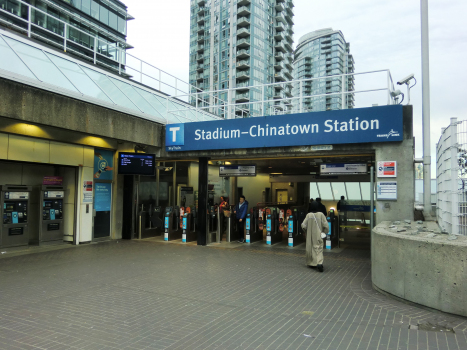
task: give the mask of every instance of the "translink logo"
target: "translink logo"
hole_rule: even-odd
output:
[[[180,146],[184,145],[184,124],[168,124],[166,128],[166,146]]]

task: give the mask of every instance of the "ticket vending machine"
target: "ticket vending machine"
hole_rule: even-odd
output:
[[[2,211],[2,224],[0,227],[0,247],[9,247],[27,245],[29,244],[29,233],[28,220],[30,196],[32,188],[31,186],[13,185],[2,185],[1,190],[0,207]]]
[[[65,191],[63,186],[50,186],[44,185],[42,187],[40,200],[42,212],[40,216],[39,235],[39,243],[57,241],[55,242],[63,241],[64,233],[64,221],[63,211],[64,205],[63,203]]]

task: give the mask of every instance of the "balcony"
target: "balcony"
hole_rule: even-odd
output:
[[[294,3],[294,1],[292,0],[288,0],[287,3],[288,6],[292,8],[295,6]]]
[[[246,6],[242,6],[238,8],[237,12],[237,16],[244,16],[249,15],[251,14],[250,9]]]
[[[196,69],[199,73],[201,70],[201,73],[204,69],[204,65],[202,64],[198,64],[200,65],[197,65]]]
[[[289,41],[285,41],[284,45],[286,49],[288,52],[292,52],[293,49],[292,46]]]
[[[198,25],[203,24],[204,24],[205,20],[204,15],[200,16],[198,16],[197,21]]]
[[[249,5],[251,4],[251,0],[238,0],[237,5],[243,6],[245,5]]]
[[[283,3],[276,3],[275,7],[276,11],[281,12],[282,10],[283,12],[285,8],[284,7]]]
[[[293,79],[292,73],[288,70],[285,70],[284,72],[285,76],[289,79]]]
[[[274,55],[275,59],[279,61],[284,59],[285,58],[283,53],[282,52],[278,52],[276,51]]]
[[[284,92],[283,92],[276,90],[273,96],[274,99],[281,99],[285,98],[285,96]]]
[[[198,43],[203,42],[205,38],[205,36],[203,35],[198,35],[197,39]]]
[[[293,42],[293,32],[292,32],[289,30],[287,30],[285,34],[285,38],[288,40]]]
[[[204,51],[204,45],[198,45],[197,48],[198,53],[199,52]]]
[[[238,80],[242,80],[249,79],[250,77],[250,72],[248,71],[239,71],[241,72],[237,72],[236,77]]]
[[[198,0],[197,4],[200,6],[204,6],[205,4],[205,0]]]
[[[198,14],[200,14],[204,15],[205,13],[205,11],[207,11],[205,7],[204,6],[200,6],[198,9]]]
[[[276,32],[284,31],[285,29],[285,27],[283,23],[279,21],[275,21],[275,28]]]
[[[247,17],[241,17],[237,19],[237,27],[240,27],[249,26],[251,22],[250,21]]]
[[[249,101],[249,92],[245,92],[247,93],[237,93],[236,98],[235,96],[236,102],[245,102]]]
[[[205,26],[203,25],[199,26],[198,27],[198,31],[197,29],[198,34],[201,32],[203,32],[204,34]]]
[[[274,68],[280,70],[284,69],[285,68],[284,63],[276,60],[274,64]]]
[[[238,41],[237,42],[237,47],[240,48],[245,47],[249,47],[250,45],[250,39],[242,39]]]
[[[204,78],[202,74],[198,74],[197,76],[196,74],[196,80],[199,81],[203,81],[204,79]]]
[[[276,73],[274,76],[274,77],[276,81],[276,82],[285,81],[286,79],[284,75],[285,74],[280,73]]]
[[[237,92],[245,91],[249,90],[249,81],[244,81],[240,83],[238,83],[236,84]]]
[[[281,13],[276,13],[275,17],[276,21],[281,22],[285,24],[287,23],[287,21],[284,14],[280,12]]]
[[[278,90],[280,91],[284,89],[284,88],[283,84],[276,84],[278,85],[274,85],[274,89]]]
[[[282,41],[284,38],[283,34],[281,33],[283,32],[276,32],[274,35],[274,39],[277,41]]]
[[[245,58],[250,57],[250,51],[245,49],[237,51],[237,58]]]
[[[241,29],[237,31],[237,36],[240,37],[245,37],[250,35],[250,29],[246,28],[241,28]]]
[[[292,62],[291,62],[288,60],[287,59],[285,65],[289,70],[293,70],[293,66]]]
[[[242,69],[249,68],[250,66],[250,64],[248,60],[240,60],[242,61],[238,61],[237,64],[236,68],[238,69]]]
[[[276,42],[274,46],[277,53],[277,51],[282,51],[283,53],[287,52],[287,51],[283,44],[281,43],[283,42]]]

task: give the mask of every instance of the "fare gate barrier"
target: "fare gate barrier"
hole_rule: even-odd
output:
[[[288,242],[288,247],[293,247],[304,242],[306,237],[303,233],[301,228],[301,224],[306,217],[306,213],[303,211],[295,209],[293,211],[289,209],[286,216],[287,218]]]
[[[191,208],[187,207],[186,209],[185,207],[185,212],[182,221],[182,230],[183,228],[182,237],[182,242],[187,243],[185,242],[190,242],[198,240],[197,239],[197,234],[192,229],[194,226],[192,222],[193,220],[193,216],[191,212]]]
[[[173,240],[180,239],[182,234],[181,230],[179,230],[178,219],[179,219],[176,214],[173,207],[166,207],[165,209],[164,220],[164,241],[169,241]]]
[[[327,218],[328,223],[329,227],[329,231],[327,235],[326,234],[325,245],[326,249],[330,250],[339,246],[339,222],[337,214],[336,216],[334,210],[331,209]]]
[[[40,216],[39,233],[39,243],[59,241],[63,241],[64,235],[64,217],[63,209],[64,207],[63,203],[64,197],[64,187],[60,186],[55,186],[43,185],[41,191],[40,198],[40,202],[42,206],[42,215]]]
[[[262,228],[262,218],[260,223],[259,215],[260,211],[262,216],[262,209],[256,210],[256,208],[253,208],[251,212],[247,214],[246,220],[245,225],[246,223],[246,237],[245,242],[248,243],[252,243],[258,241],[262,241],[263,239],[263,228],[259,229],[260,224]],[[254,219],[252,222],[252,215]]]
[[[29,232],[28,219],[30,195],[32,190],[32,186],[14,185],[2,185],[1,190],[0,207],[2,211],[2,224],[0,227],[0,246],[5,247],[29,245]]]
[[[267,210],[266,208],[266,229],[267,233],[266,238],[266,244],[271,245],[282,241],[282,233],[279,229],[279,213],[277,209],[275,208],[271,208],[273,209],[268,208]]]

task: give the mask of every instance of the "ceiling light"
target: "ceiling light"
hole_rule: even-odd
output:
[[[270,173],[270,175],[280,175],[284,173],[282,173]]]

